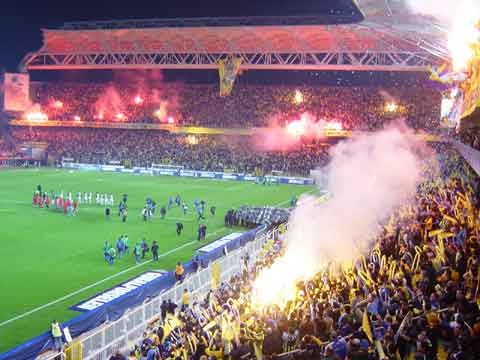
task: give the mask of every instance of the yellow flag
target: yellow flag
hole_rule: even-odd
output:
[[[237,57],[231,57],[224,60],[220,60],[218,64],[219,68],[220,88],[220,96],[227,96],[231,93],[237,75],[240,69],[242,59]]]
[[[211,281],[211,285],[212,289],[216,289],[220,286],[221,270],[220,262],[218,261],[216,261],[212,263]]]
[[[165,319],[164,330],[164,340],[175,328],[183,326],[182,325],[182,323],[175,315],[169,314],[168,313]]]
[[[373,343],[374,342],[373,335],[370,323],[367,312],[365,309],[363,313],[362,324],[362,329],[365,334],[371,343]]]

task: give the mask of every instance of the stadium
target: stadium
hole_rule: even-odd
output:
[[[0,85],[0,272],[0,360],[179,359],[183,360],[314,359],[338,360],[389,359],[475,360],[480,355],[480,195],[480,6],[471,0],[447,1],[441,11],[429,1],[391,0],[326,1],[320,12],[308,14],[214,17],[73,21],[42,30],[42,45],[23,55],[16,71],[4,71]]]

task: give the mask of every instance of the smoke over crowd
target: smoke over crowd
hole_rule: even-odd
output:
[[[393,210],[413,197],[421,177],[420,157],[417,155],[423,146],[407,129],[397,126],[379,132],[367,134],[340,143],[331,149],[331,161],[328,166],[320,171],[326,179],[330,199],[324,203],[319,203],[316,197],[311,195],[300,199],[299,204],[292,214],[286,236],[286,252],[272,267],[260,274],[257,283],[257,301],[261,303],[280,302],[287,300],[296,281],[310,277],[333,261],[340,263],[350,263],[365,250],[367,250],[380,230],[380,225],[390,214]],[[267,289],[267,295],[261,289]]]
[[[253,144],[257,149],[265,151],[287,151],[300,145],[303,140],[311,140],[325,138],[325,133],[329,131],[336,131],[344,129],[339,121],[329,121],[317,118],[312,114],[308,112],[303,112],[298,119],[294,119],[285,125],[275,118],[271,120],[268,128],[258,129],[253,140]]]

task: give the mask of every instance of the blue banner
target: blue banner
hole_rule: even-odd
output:
[[[111,293],[106,297],[102,297],[103,294],[109,293],[112,289],[107,290],[80,304],[75,304],[74,309],[83,304],[87,304],[94,299],[98,300],[99,306],[92,306],[92,309],[84,312],[80,315],[62,324],[63,327],[69,327],[72,338],[78,337],[84,333],[92,330],[107,321],[114,321],[119,319],[126,311],[140,305],[146,301],[155,297],[174,286],[175,282],[174,271],[160,273],[161,276],[150,277],[148,283],[143,286],[139,286],[129,292],[124,289],[120,289],[125,283],[119,285],[119,289]],[[53,342],[50,332],[46,332],[18,346],[7,352],[0,354],[0,360],[22,360],[35,359],[40,353],[53,349]],[[266,226],[261,226],[232,239],[223,245],[222,249],[213,249],[212,251],[200,254],[198,256],[201,266],[206,267],[211,262],[223,256],[223,249],[226,248],[230,252],[254,240],[256,236],[266,230]],[[192,274],[195,270],[192,260],[183,264],[185,271],[185,275]],[[112,295],[124,292],[118,297]],[[106,301],[108,296],[110,301]]]
[[[123,166],[115,165],[100,165],[65,162],[64,162],[62,167],[69,169],[92,171],[127,173],[131,174],[140,175],[167,176],[193,177],[200,178],[223,180],[249,181],[254,182],[260,178],[247,174],[229,173],[219,172],[176,169],[168,169],[146,168],[135,167],[132,169],[127,169]],[[314,180],[311,178],[283,176],[266,176],[265,178],[268,182],[276,184],[314,185]]]

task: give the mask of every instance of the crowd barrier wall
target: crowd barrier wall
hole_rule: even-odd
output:
[[[475,171],[479,176],[480,174],[480,151],[477,150],[473,148],[458,141],[452,141],[453,145]]]
[[[250,181],[256,181],[257,177],[250,174],[228,173],[223,172],[203,171],[179,169],[164,169],[136,167],[131,168],[127,168],[121,165],[107,165],[91,164],[67,162],[63,162],[62,166],[67,169],[110,172],[124,173],[136,175],[165,176],[173,176],[199,178],[223,180]],[[266,176],[267,180],[272,183],[283,184],[313,185],[315,181],[311,178],[283,176]]]
[[[173,270],[145,287],[141,287],[110,302],[94,310],[86,312],[62,324],[63,327],[68,327],[73,339],[82,343],[82,359],[105,359],[118,349],[123,349],[140,339],[147,325],[159,315],[162,301],[170,299],[178,304],[181,300],[183,289],[188,288],[193,298],[202,299],[212,287],[212,263],[220,263],[220,281],[227,281],[234,275],[241,271],[241,258],[243,254],[248,254],[252,262],[257,258],[265,242],[277,233],[277,229],[269,230],[264,225],[246,232],[239,237],[226,244],[224,248],[228,255],[214,251],[197,255],[198,260],[201,265],[199,270],[195,272],[192,260],[184,264],[186,279],[181,283],[176,283]],[[0,355],[0,360],[14,360],[39,359],[46,360],[56,358],[49,351],[53,345],[50,332],[46,332]]]

